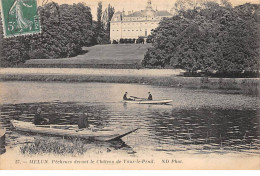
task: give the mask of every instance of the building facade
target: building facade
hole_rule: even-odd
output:
[[[159,24],[160,20],[165,17],[170,17],[174,15],[172,14],[167,11],[161,11],[153,10],[151,0],[148,0],[147,3],[146,9],[144,10],[139,11],[135,12],[132,11],[127,13],[127,16],[123,9],[123,12],[116,12],[113,16],[111,20],[110,27],[110,39],[112,43],[115,39],[118,43],[120,39],[139,39],[137,38],[142,37],[146,40],[147,36],[150,35],[152,30],[156,28]]]

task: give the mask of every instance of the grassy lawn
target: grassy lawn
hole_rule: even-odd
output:
[[[108,68],[127,68],[136,67],[136,65],[140,65],[146,51],[150,44],[115,44],[113,45],[98,45],[91,47],[86,47],[82,48],[87,52],[85,54],[70,58],[54,59],[36,59],[28,60],[25,64],[25,66],[34,67],[74,67],[78,67]]]

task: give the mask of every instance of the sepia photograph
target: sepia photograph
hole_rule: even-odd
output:
[[[260,165],[260,44],[260,0],[44,0],[0,0],[0,170],[260,170]]]

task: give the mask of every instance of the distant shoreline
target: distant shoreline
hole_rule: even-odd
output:
[[[255,94],[259,95],[260,78],[219,78],[197,77],[186,77],[178,76],[183,70],[176,70],[168,69],[164,70],[160,69],[142,69],[138,70],[128,69],[92,69],[74,68],[75,69],[64,68],[0,68],[0,81],[31,81],[54,82],[91,82],[114,83],[119,83],[140,84],[161,86],[174,87],[198,88],[209,89],[224,89],[241,91],[244,93]]]

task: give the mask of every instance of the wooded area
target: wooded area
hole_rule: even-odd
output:
[[[229,3],[220,5],[214,2],[209,1],[203,4],[193,6],[190,8],[184,7],[179,9],[178,14],[170,18],[166,18],[161,21],[158,27],[153,32],[151,36],[153,41],[152,46],[146,53],[142,64],[147,67],[164,67],[182,68],[190,72],[194,72],[198,71],[211,73],[214,72],[223,73],[255,71],[259,69],[259,43],[260,15],[259,10],[260,5],[252,4],[247,3],[233,8]]]
[[[102,12],[102,3],[99,3],[98,14],[99,17],[97,22],[92,20],[92,16],[90,8],[81,3],[71,5],[65,4],[59,5],[56,3],[49,3],[38,8],[38,12],[40,17],[41,27],[41,34],[27,35],[7,38],[3,38],[3,32],[2,23],[0,23],[0,37],[1,41],[0,47],[1,53],[1,66],[7,67],[9,66],[13,67],[25,62],[26,60],[33,59],[50,59],[72,57],[82,53],[82,46],[92,46],[96,44],[109,43],[109,25],[115,9],[109,5],[104,11],[104,15]]]
[[[210,0],[206,1],[178,0],[175,4],[176,15],[171,18],[164,18],[148,38],[152,42],[152,46],[147,51],[142,62],[143,67],[156,68],[181,68],[186,70],[191,73],[202,72],[224,75],[228,73],[257,73],[259,69],[259,60],[260,44],[259,40],[260,32],[260,5],[247,3],[236,7],[232,7],[228,0],[222,0],[219,4]],[[80,3],[71,5],[65,4],[59,5],[55,3],[50,3],[43,6],[39,7],[39,13],[42,33],[31,35],[7,38],[3,38],[3,29],[0,19],[0,51],[1,61],[0,63],[2,67],[14,67],[30,59],[44,59],[67,58],[82,54],[82,47],[110,43],[109,39],[110,33],[110,21],[115,11],[114,7],[110,5],[103,11],[103,7],[100,1],[97,8],[97,21],[93,21],[91,9],[84,4]],[[126,39],[124,43],[135,43]]]

